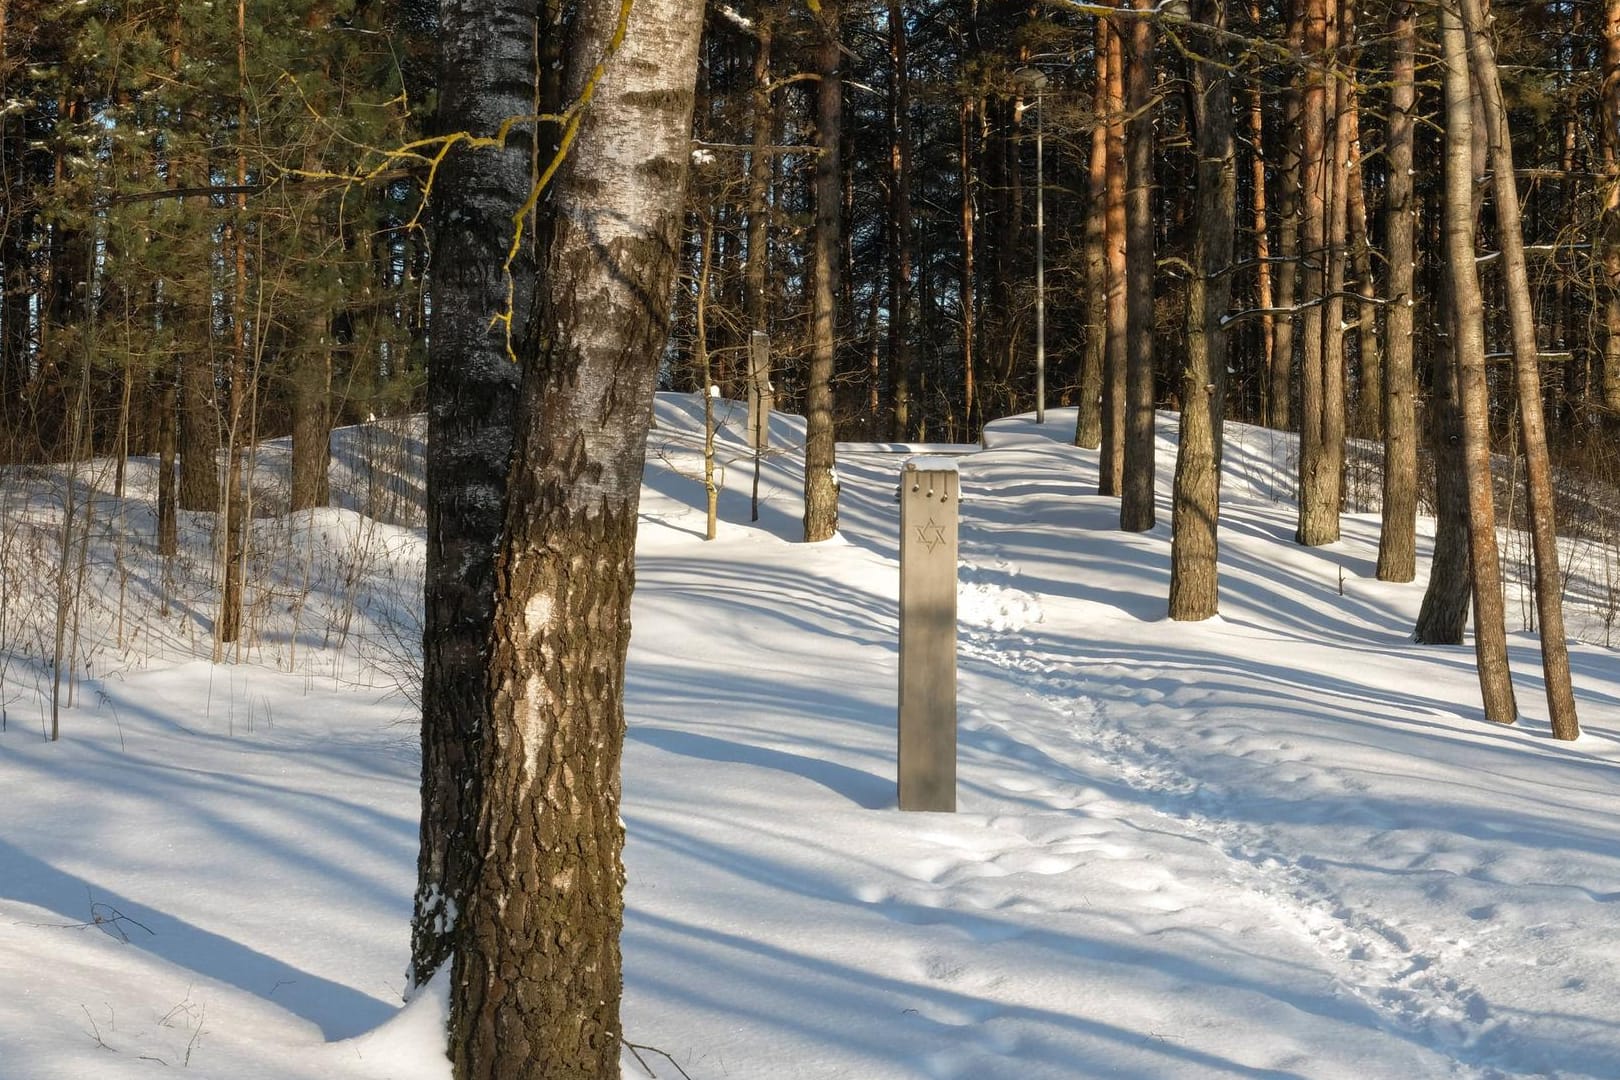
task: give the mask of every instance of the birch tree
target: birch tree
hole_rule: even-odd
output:
[[[539,278],[514,283],[534,293],[533,314],[518,343],[523,375],[497,572],[476,846],[481,862],[455,956],[451,1000],[452,1055],[456,1080],[495,1080],[518,1076],[562,1080],[604,1080],[619,1077],[623,828],[619,815],[624,685],[639,495],[658,364],[664,346],[678,258],[702,7],[679,0],[584,0],[565,24],[563,98],[580,106],[568,114]]]

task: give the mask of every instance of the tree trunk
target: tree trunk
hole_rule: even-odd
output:
[[[179,508],[190,511],[218,511],[220,504],[220,481],[217,456],[219,444],[218,412],[215,397],[215,380],[212,360],[207,350],[194,341],[182,345],[181,365],[181,418],[179,452],[180,461]]]
[[[889,381],[892,411],[890,437],[900,441],[908,440],[911,429],[910,411],[912,354],[911,324],[912,318],[913,229],[911,199],[911,157],[910,88],[907,32],[901,0],[888,0],[888,23],[892,85],[890,147],[890,217],[889,290],[891,302],[889,317]]]
[[[317,305],[318,310],[308,318],[305,328],[306,339],[293,357],[291,406],[293,415],[290,510],[325,507],[330,501],[328,474],[331,428],[331,389],[330,317],[323,307]]]
[[[1461,14],[1470,50],[1471,67],[1482,101],[1490,154],[1493,196],[1511,329],[1522,441],[1526,460],[1526,477],[1541,649],[1552,730],[1556,739],[1574,740],[1579,734],[1564,626],[1554,499],[1544,416],[1536,328],[1523,237],[1523,227],[1507,115],[1500,78],[1481,0],[1461,0]]]
[[[1453,334],[1462,416],[1462,443],[1467,479],[1476,656],[1486,719],[1511,724],[1517,716],[1509,672],[1491,475],[1482,295],[1477,274],[1472,201],[1473,122],[1466,37],[1458,13],[1442,4],[1440,14],[1443,51],[1445,114],[1445,163],[1444,248],[1451,289]]]
[[[556,211],[532,326],[523,339],[524,376],[498,572],[489,678],[490,711],[477,842],[485,857],[466,913],[467,933],[455,956],[450,1019],[456,1080],[606,1080],[619,1078],[623,828],[619,815],[624,683],[638,507],[648,428],[678,257],[702,7],[677,0],[592,0],[579,8],[570,35],[565,93],[571,100],[595,90],[551,195]],[[596,82],[591,67],[613,45],[621,18],[622,41]]]
[[[1274,379],[1276,318],[1271,310],[1274,305],[1273,274],[1270,262],[1271,252],[1267,211],[1265,135],[1262,82],[1257,75],[1249,91],[1248,117],[1251,148],[1251,193],[1254,254],[1256,261],[1255,286],[1255,304],[1261,311],[1257,324],[1258,349],[1262,384],[1262,406]],[[1250,0],[1250,22],[1255,27],[1263,26],[1259,0]],[[1245,406],[1245,419],[1252,415]],[[1266,416],[1266,409],[1262,407],[1261,416]]]
[[[1416,389],[1413,346],[1416,249],[1415,245],[1414,142],[1416,11],[1410,0],[1398,0],[1391,13],[1390,35],[1393,42],[1391,107],[1387,127],[1388,185],[1386,191],[1386,231],[1389,266],[1388,307],[1385,323],[1384,408],[1384,471],[1382,481],[1382,512],[1377,574],[1379,581],[1408,582],[1415,578],[1417,486]]]
[[[1220,499],[1220,437],[1224,416],[1227,356],[1224,322],[1230,303],[1236,193],[1236,166],[1231,113],[1230,66],[1221,37],[1212,35],[1197,48],[1200,58],[1190,64],[1192,118],[1198,160],[1193,265],[1187,301],[1187,364],[1182,378],[1180,431],[1173,496],[1169,615],[1175,620],[1202,620],[1218,613],[1218,530]],[[1192,18],[1219,31],[1225,28],[1225,0],[1198,0]]]
[[[1127,264],[1124,69],[1126,65],[1124,41],[1117,24],[1108,22],[1110,42],[1106,109],[1105,274],[1107,293],[1104,374],[1101,402],[1101,445],[1098,494],[1117,497],[1122,493],[1126,415],[1127,360],[1129,333],[1126,285]]]
[[[158,554],[165,557],[172,557],[177,553],[178,545],[176,471],[176,412],[178,405],[172,363],[168,363],[160,375],[161,383],[158,406],[158,445],[159,463],[157,493],[157,529],[156,542]]]
[[[1342,329],[1335,318],[1343,303],[1331,300],[1333,270],[1343,265],[1335,249],[1336,193],[1342,190],[1338,171],[1337,77],[1332,51],[1336,48],[1340,0],[1305,0],[1303,46],[1312,66],[1307,69],[1301,121],[1302,158],[1301,209],[1302,301],[1309,306],[1302,316],[1297,542],[1310,547],[1333,543],[1339,538],[1339,477],[1332,454],[1330,412],[1334,406],[1334,370],[1342,370]]]
[[[1348,114],[1350,156],[1347,178],[1347,206],[1351,263],[1355,279],[1355,292],[1358,297],[1356,323],[1359,370],[1357,403],[1358,436],[1369,439],[1380,438],[1384,428],[1383,394],[1384,390],[1383,360],[1378,331],[1379,308],[1369,229],[1361,151],[1359,95],[1352,89]]]
[[[1603,264],[1601,295],[1605,328],[1601,375],[1602,404],[1610,417],[1620,416],[1620,0],[1608,0],[1605,11],[1603,69],[1599,109],[1598,127],[1606,182],[1600,229]]]
[[[1079,375],[1075,446],[1097,450],[1102,440],[1101,398],[1106,345],[1107,289],[1105,262],[1106,139],[1107,86],[1110,63],[1108,26],[1104,20],[1095,20],[1095,85],[1093,93],[1093,115],[1088,168],[1088,202],[1085,219],[1083,293],[1085,339]]]
[[[1303,144],[1304,88],[1297,79],[1284,91],[1282,123],[1283,158],[1279,169],[1278,204],[1278,265],[1275,287],[1275,302],[1280,314],[1274,326],[1271,369],[1267,397],[1266,423],[1275,429],[1288,430],[1292,425],[1293,373],[1296,333],[1301,317],[1294,311],[1301,272],[1300,230],[1305,161]],[[1304,40],[1304,9],[1300,0],[1289,3],[1288,41],[1292,52],[1300,53]]]
[[[976,413],[979,408],[975,375],[977,322],[976,316],[975,219],[972,131],[975,114],[974,99],[964,94],[960,104],[960,139],[958,165],[961,187],[960,219],[961,235],[961,264],[959,282],[964,419],[970,431],[977,430]]]
[[[1126,168],[1127,172],[1126,214],[1127,342],[1125,423],[1120,528],[1137,533],[1152,529],[1157,518],[1154,497],[1155,464],[1154,397],[1155,329],[1154,290],[1155,271],[1152,208],[1153,162],[1153,131],[1154,25],[1148,18],[1131,20],[1127,70]],[[1138,11],[1151,8],[1153,0],[1133,0]]]
[[[432,197],[432,322],[428,360],[427,560],[423,638],[422,817],[410,976],[416,986],[425,983],[454,950],[477,864],[475,840],[481,781],[479,758],[487,715],[487,660],[494,606],[494,553],[500,530],[519,373],[509,351],[508,324],[500,321],[511,296],[513,325],[526,320],[535,266],[533,244],[520,245],[509,270],[504,267],[513,237],[513,217],[529,193],[536,135],[525,125],[516,125],[503,149],[453,149],[438,172]],[[536,113],[536,5],[515,0],[445,0],[440,13],[438,132],[491,136],[505,117]]]
[[[832,382],[835,370],[837,300],[839,289],[839,256],[841,229],[842,52],[840,46],[841,0],[824,0],[821,6],[821,39],[817,52],[820,81],[818,89],[817,133],[820,150],[815,169],[815,222],[812,258],[811,353],[806,394],[806,429],[803,536],[806,543],[830,539],[837,531],[838,512]]]

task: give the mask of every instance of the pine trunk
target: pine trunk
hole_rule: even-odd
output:
[[[1490,461],[1483,299],[1477,274],[1472,201],[1473,149],[1474,134],[1467,43],[1458,13],[1442,5],[1440,15],[1443,50],[1445,113],[1445,166],[1444,245],[1452,305],[1453,337],[1461,403],[1463,456],[1466,468],[1476,656],[1486,719],[1511,724],[1517,715],[1509,671]]]
[[[824,0],[821,6],[821,37],[817,53],[820,75],[817,116],[818,154],[815,173],[815,221],[812,258],[811,353],[806,392],[806,428],[803,536],[805,543],[829,539],[837,532],[838,512],[832,384],[836,358],[836,323],[839,280],[842,197],[841,183],[842,95],[840,32],[840,0]]]
[[[1384,406],[1384,471],[1382,481],[1382,512],[1377,574],[1379,581],[1408,582],[1415,578],[1416,554],[1417,466],[1416,389],[1413,344],[1416,248],[1415,244],[1414,141],[1416,11],[1410,0],[1398,0],[1391,14],[1390,33],[1393,43],[1392,91],[1386,141],[1388,172],[1385,215],[1389,269],[1388,306],[1385,323]]]
[[[323,507],[330,501],[328,470],[330,460],[331,410],[330,404],[331,358],[329,343],[330,321],[326,310],[320,309],[307,320],[304,341],[293,357],[292,388],[292,407],[293,417],[290,509],[295,510]]]
[[[1556,739],[1573,740],[1580,734],[1571,680],[1562,605],[1562,584],[1555,518],[1555,504],[1545,423],[1535,319],[1523,237],[1523,226],[1506,109],[1496,59],[1481,0],[1461,0],[1462,18],[1470,50],[1471,69],[1480,92],[1489,146],[1494,202],[1512,340],[1526,478],[1541,651],[1552,730]]]
[[[1108,71],[1108,108],[1106,112],[1105,275],[1107,290],[1104,378],[1101,402],[1101,446],[1098,494],[1119,497],[1123,484],[1123,472],[1127,359],[1129,334],[1126,286],[1127,248],[1126,231],[1125,104],[1124,93],[1125,43],[1117,23],[1109,22],[1111,62]]]
[[[1191,64],[1192,117],[1198,158],[1193,266],[1187,302],[1187,363],[1182,379],[1180,433],[1173,493],[1171,568],[1168,614],[1175,620],[1202,620],[1218,611],[1218,528],[1220,508],[1220,438],[1224,415],[1227,356],[1224,320],[1230,303],[1236,192],[1236,166],[1231,113],[1230,68],[1221,39],[1212,34],[1197,50],[1202,58]],[[1225,25],[1225,0],[1201,0],[1192,13],[1195,20],[1220,31]]]
[[[1125,130],[1127,187],[1125,200],[1126,262],[1126,382],[1120,524],[1124,531],[1141,532],[1152,529],[1156,519],[1154,492],[1155,471],[1154,392],[1155,337],[1154,284],[1155,273],[1152,204],[1154,138],[1153,134],[1154,24],[1147,17],[1131,20],[1126,66],[1128,119]],[[1137,10],[1150,9],[1152,0],[1134,0]]]
[[[910,86],[907,31],[901,0],[889,0],[888,21],[892,85],[890,163],[890,222],[891,242],[889,272],[890,311],[889,316],[889,383],[892,414],[889,434],[896,440],[907,441],[911,430],[910,407],[911,394],[913,289],[912,282],[914,248],[911,197],[911,157]]]
[[[1096,450],[1102,442],[1102,420],[1101,401],[1106,348],[1107,288],[1105,261],[1105,211],[1107,156],[1107,133],[1106,126],[1108,73],[1110,65],[1108,23],[1098,18],[1095,23],[1095,85],[1093,93],[1093,121],[1090,139],[1088,170],[1088,201],[1084,229],[1084,287],[1085,338],[1079,377],[1075,446]]]

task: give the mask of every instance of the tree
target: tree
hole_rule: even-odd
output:
[[[535,267],[533,243],[512,248],[516,215],[529,195],[537,140],[533,125],[516,124],[503,144],[451,152],[438,172],[432,197],[433,230],[432,319],[428,372],[427,542],[423,638],[421,837],[412,930],[412,980],[424,984],[452,953],[476,870],[475,830],[480,799],[480,756],[487,720],[487,663],[494,607],[494,557],[501,526],[519,372],[508,346],[511,324],[500,320],[511,297],[513,324],[527,316]],[[536,5],[512,0],[447,0],[441,6],[439,33],[439,97],[435,125],[439,133],[492,138],[507,119],[537,113]]]
[[[836,360],[836,335],[842,202],[841,191],[842,90],[841,0],[822,0],[817,17],[821,34],[816,56],[820,74],[816,128],[819,153],[816,159],[814,189],[815,216],[811,276],[811,355],[805,401],[806,428],[803,537],[806,543],[830,539],[837,531],[838,501],[832,383]]]
[[[1168,611],[1173,620],[1209,619],[1218,609],[1218,540],[1221,432],[1224,419],[1227,359],[1224,323],[1230,302],[1231,266],[1235,238],[1236,164],[1231,112],[1230,66],[1220,39],[1213,34],[1200,43],[1201,58],[1191,61],[1190,106],[1198,159],[1193,274],[1187,302],[1187,362],[1182,374],[1180,435],[1173,489],[1171,574]],[[1217,31],[1225,29],[1225,0],[1199,0],[1192,17]]]
[[[521,335],[523,378],[499,556],[477,844],[482,860],[454,964],[451,1015],[453,1056],[457,1080],[519,1076],[601,1080],[619,1075],[622,891],[619,759],[624,735],[623,694],[637,519],[646,436],[678,259],[702,8],[680,0],[586,0],[564,24],[564,97],[587,106],[569,114],[563,160],[550,193],[553,214],[539,279],[520,283],[536,293],[532,319]],[[465,31],[486,43],[513,6],[487,8]]]
[[[1493,196],[1507,297],[1526,472],[1535,582],[1546,692],[1554,737],[1569,741],[1579,736],[1562,612],[1562,590],[1550,464],[1542,399],[1539,350],[1524,243],[1522,219],[1502,86],[1481,0],[1461,0],[1461,15],[1468,42],[1471,72],[1479,88],[1493,180]]]
[[[1104,279],[1106,286],[1104,370],[1101,400],[1101,443],[1098,494],[1120,496],[1123,485],[1129,326],[1127,295],[1127,182],[1125,158],[1125,123],[1124,70],[1127,64],[1124,40],[1117,21],[1106,20],[1109,43],[1105,100]]]
[[[1128,117],[1125,127],[1125,157],[1128,188],[1125,201],[1127,342],[1125,419],[1120,527],[1126,531],[1145,532],[1155,525],[1155,376],[1154,231],[1152,205],[1154,136],[1152,103],[1155,29],[1152,19],[1140,17],[1131,20],[1125,68]],[[1152,6],[1150,0],[1134,0],[1138,11]]]
[[[1416,10],[1410,0],[1396,0],[1389,14],[1393,53],[1390,111],[1387,122],[1386,155],[1389,163],[1386,196],[1386,230],[1389,266],[1388,311],[1385,324],[1384,407],[1384,464],[1380,542],[1376,574],[1380,581],[1409,582],[1415,577],[1417,488],[1416,387],[1413,348],[1415,285],[1414,111],[1415,105]]]
[[[1467,42],[1458,11],[1443,4],[1440,11],[1445,109],[1444,201],[1444,246],[1451,299],[1451,316],[1462,419],[1462,451],[1466,471],[1476,657],[1486,719],[1511,724],[1517,717],[1508,663],[1490,462],[1483,300],[1476,265],[1472,181],[1474,124]]]
[[[1105,269],[1107,158],[1107,131],[1109,48],[1111,33],[1106,19],[1094,19],[1094,65],[1093,116],[1088,159],[1088,207],[1085,218],[1085,275],[1084,279],[1085,347],[1081,363],[1075,446],[1097,450],[1102,443],[1102,421],[1101,402],[1107,338],[1107,276]]]

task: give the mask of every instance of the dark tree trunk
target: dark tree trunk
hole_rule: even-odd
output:
[[[1121,529],[1138,533],[1153,528],[1156,518],[1154,494],[1155,467],[1154,410],[1155,317],[1154,302],[1154,232],[1152,215],[1153,133],[1154,24],[1147,18],[1131,20],[1127,73],[1126,175],[1127,343],[1125,425],[1121,498]],[[1134,0],[1140,11],[1151,7],[1151,0]]]
[[[913,290],[912,283],[914,248],[911,197],[911,161],[910,82],[907,33],[901,0],[890,0],[888,10],[892,84],[890,162],[890,216],[889,291],[891,299],[889,318],[889,382],[892,412],[890,436],[901,441],[908,439],[911,431],[910,404],[911,395]]]
[[[580,6],[570,35],[565,95],[579,97],[624,12],[629,24],[554,185],[555,230],[549,240],[532,329],[523,337],[524,378],[498,571],[478,845],[485,857],[466,913],[467,933],[455,956],[450,1014],[456,1080],[615,1080],[619,1078],[623,827],[619,817],[624,684],[637,517],[647,431],[677,262],[702,7],[679,0],[593,0]]]
[[[171,365],[167,365],[168,370],[162,371],[157,414],[158,430],[157,436],[159,463],[157,494],[157,525],[156,542],[159,555],[166,557],[175,556],[178,548],[176,473],[176,413],[178,402]]]
[[[1620,415],[1620,0],[1609,0],[1605,8],[1603,74],[1598,112],[1601,151],[1606,175],[1605,195],[1601,221],[1601,241],[1603,269],[1600,291],[1604,327],[1601,375],[1602,404],[1612,418]]]
[[[1285,431],[1292,427],[1293,364],[1299,315],[1294,312],[1301,269],[1300,231],[1305,162],[1302,127],[1305,100],[1303,87],[1297,79],[1284,92],[1282,116],[1282,160],[1278,173],[1278,263],[1275,286],[1275,302],[1280,314],[1274,326],[1270,379],[1266,399],[1266,424]],[[1287,34],[1291,49],[1296,53],[1302,49],[1305,33],[1302,0],[1291,0]]]
[[[1108,73],[1111,64],[1108,25],[1103,19],[1095,20],[1095,85],[1092,99],[1094,112],[1088,167],[1088,205],[1085,216],[1083,298],[1085,317],[1085,338],[1080,370],[1075,445],[1096,450],[1102,442],[1101,400],[1106,349],[1107,285],[1105,264],[1107,145]]]
[[[1220,451],[1225,398],[1227,355],[1224,322],[1230,303],[1236,193],[1236,165],[1231,112],[1230,66],[1222,38],[1211,34],[1198,49],[1201,58],[1190,65],[1190,91],[1197,164],[1193,273],[1187,298],[1187,364],[1182,378],[1180,432],[1173,495],[1169,615],[1175,620],[1202,620],[1218,611],[1218,526],[1220,510]],[[1192,18],[1217,30],[1225,27],[1225,0],[1198,0]]]
[[[179,508],[190,511],[218,511],[220,504],[220,481],[217,456],[219,445],[219,416],[216,401],[213,363],[206,350],[193,343],[184,346],[180,361],[181,379]]]
[[[530,127],[516,125],[503,149],[453,149],[438,172],[433,193],[432,327],[428,360],[427,560],[423,649],[422,822],[412,935],[412,981],[424,984],[454,951],[478,861],[474,835],[480,798],[479,758],[487,715],[487,661],[494,606],[494,553],[500,530],[519,374],[507,333],[526,318],[535,266],[532,244],[520,245],[509,271],[503,269],[512,241],[512,218],[530,191],[536,137]],[[536,113],[536,5],[515,0],[445,0],[440,9],[438,131],[486,136],[495,132],[505,117]]]
[[[294,368],[291,374],[292,448],[290,510],[325,507],[330,501],[328,474],[331,428],[331,386],[330,319],[323,309],[309,318],[305,329],[306,339],[292,357]]]

